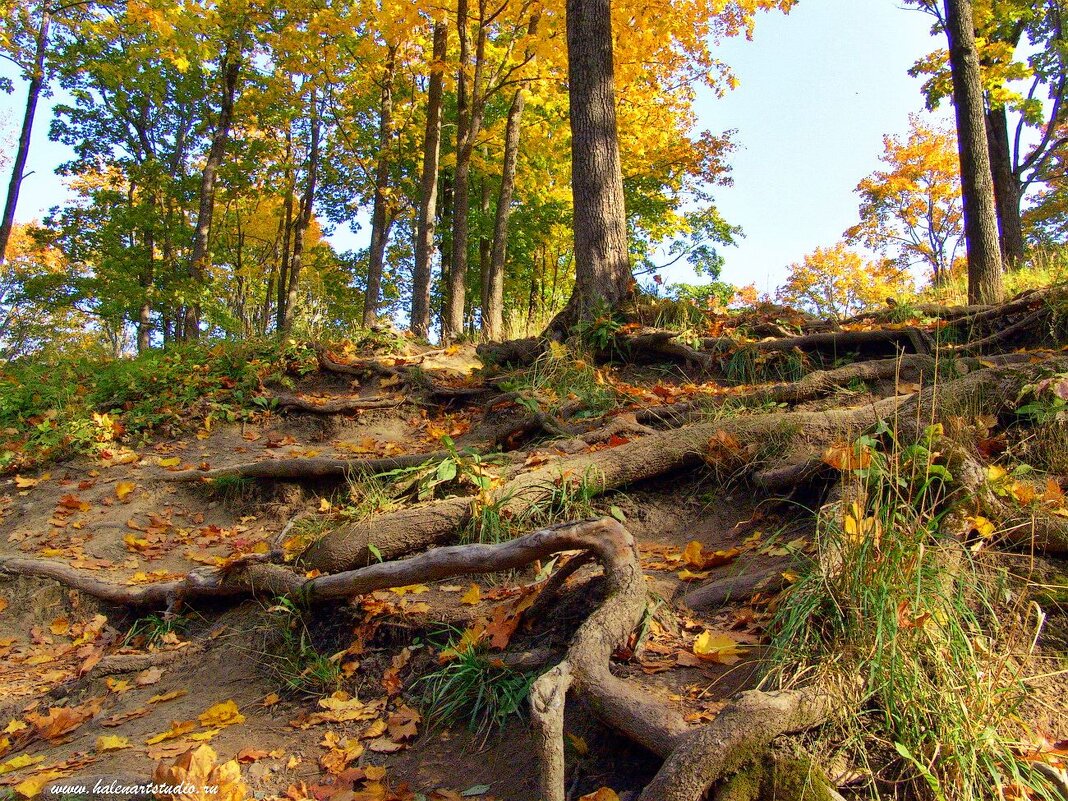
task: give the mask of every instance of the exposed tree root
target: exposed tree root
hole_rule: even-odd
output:
[[[818,725],[849,708],[848,702],[840,693],[831,693],[827,687],[818,685],[801,690],[774,692],[751,691],[740,693],[719,714],[713,722],[688,733],[671,752],[661,769],[639,797],[639,801],[695,801],[704,795],[716,781],[738,770],[757,756],[779,735],[800,732]]]
[[[705,611],[712,610],[731,602],[746,601],[758,591],[772,596],[787,585],[787,581],[779,572],[746,572],[733,576],[729,576],[711,581],[684,595],[681,602],[695,611]]]
[[[963,494],[972,501],[977,513],[995,522],[998,526],[999,536],[1012,545],[1023,550],[1052,554],[1068,554],[1068,519],[1052,514],[1049,510],[1034,506],[1022,506],[998,495],[987,478],[986,468],[962,446],[945,440],[940,446],[946,454],[950,471],[960,486]]]
[[[369,397],[365,398],[351,397],[340,397],[320,402],[285,393],[273,395],[279,409],[291,409],[308,413],[326,415],[343,414],[376,409],[394,408],[405,402],[404,398],[388,397]]]
[[[451,454],[447,451],[433,451],[387,457],[356,459],[338,459],[323,457],[311,457],[274,460],[270,459],[207,470],[188,470],[172,472],[162,472],[159,476],[162,480],[176,482],[209,482],[216,479],[233,477],[240,478],[283,481],[295,481],[328,478],[344,478],[350,476],[366,476],[421,465],[429,462],[440,461]]]
[[[903,398],[888,398],[865,407],[817,412],[787,412],[746,416],[688,426],[650,435],[617,447],[557,460],[520,474],[480,499],[448,498],[338,528],[310,547],[301,558],[305,567],[330,573],[370,562],[369,542],[389,559],[446,542],[455,537],[480,506],[491,507],[501,518],[520,517],[552,499],[565,482],[573,485],[585,480],[587,494],[596,494],[700,463],[709,453],[709,440],[726,434],[741,443],[756,444],[767,460],[795,462],[811,458],[836,441],[847,440],[881,420],[895,419],[902,441],[908,441],[939,415],[967,414],[981,405],[992,414],[1013,402],[1030,371],[984,369]]]
[[[922,355],[931,355],[934,350],[934,344],[929,334],[921,329],[910,327],[906,328],[834,331],[808,334],[800,336],[763,340],[743,345],[732,338],[712,338],[701,341],[703,350],[716,352],[733,351],[745,347],[761,353],[797,349],[804,351],[816,351],[840,355],[859,350],[872,354],[880,353],[889,356],[902,352],[909,352]]]
[[[425,373],[419,370],[419,365],[428,357],[443,351],[429,351],[414,357],[406,357],[402,365],[387,365],[376,359],[362,359],[355,362],[343,362],[338,360],[325,348],[320,347],[316,351],[321,371],[338,374],[356,376],[377,375],[384,378],[400,380],[421,394],[446,398],[463,398],[477,396],[496,391],[493,386],[468,387],[455,387],[436,383],[428,379]]]

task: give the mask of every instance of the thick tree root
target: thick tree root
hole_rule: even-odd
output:
[[[447,451],[422,452],[388,457],[357,459],[338,459],[323,457],[314,457],[283,459],[270,459],[207,470],[189,470],[160,473],[159,479],[174,482],[209,482],[221,478],[240,478],[285,481],[293,481],[373,475],[393,470],[415,467],[431,462],[439,462],[451,454]]]
[[[770,462],[800,462],[817,455],[834,442],[847,441],[881,420],[893,420],[902,441],[910,441],[940,415],[966,415],[981,407],[993,415],[1012,403],[1031,374],[1028,370],[1000,370],[984,369],[905,397],[888,398],[860,408],[811,412],[787,412],[746,416],[698,424],[653,434],[617,447],[553,461],[519,475],[479,499],[451,498],[417,506],[337,529],[307,549],[301,561],[309,569],[331,572],[369,563],[371,555],[367,545],[372,543],[384,557],[390,559],[447,542],[458,534],[473,515],[490,506],[500,518],[523,517],[558,496],[566,483],[573,488],[582,482],[589,496],[722,457],[721,448],[709,448],[714,437],[721,445],[728,436],[739,443],[756,444],[765,462],[754,465],[759,468]],[[736,456],[744,461],[745,453]]]
[[[797,733],[821,724],[837,713],[849,708],[849,703],[841,694],[829,692],[827,687],[818,685],[801,690],[774,692],[752,691],[740,693],[719,714],[713,722],[687,734],[668,757],[661,769],[639,797],[639,801],[695,801],[703,796],[716,781],[736,771],[755,758],[779,735]]]
[[[277,394],[272,397],[279,409],[292,410],[321,415],[347,414],[355,412],[378,409],[394,408],[405,402],[404,398],[388,397],[349,398],[345,397],[336,398],[319,402],[289,394]]]
[[[441,351],[429,351],[418,356],[405,358],[405,365],[387,365],[375,359],[362,359],[355,362],[344,362],[337,360],[326,348],[318,347],[317,352],[320,370],[337,374],[356,376],[377,375],[384,378],[400,380],[420,394],[452,399],[478,396],[497,390],[492,386],[466,387],[455,387],[436,383],[427,379],[425,373],[416,372],[424,359]]]

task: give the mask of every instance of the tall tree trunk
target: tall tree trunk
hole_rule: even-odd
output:
[[[485,311],[488,304],[487,293],[491,259],[492,241],[486,228],[486,222],[489,218],[491,193],[488,177],[484,175],[479,179],[480,197],[480,233],[478,250],[479,266],[480,301],[479,306],[480,310],[481,326],[485,327]],[[484,147],[482,153],[483,162],[488,161],[488,149]],[[474,313],[468,315],[469,320],[474,320]],[[474,337],[475,331],[469,331]]]
[[[0,223],[0,264],[4,263],[7,247],[13,227],[18,199],[28,157],[35,114],[40,94],[45,84],[45,64],[50,23],[50,16],[48,10],[43,10],[41,21],[37,34],[34,66],[29,81],[27,98],[21,131],[11,176],[2,219]]]
[[[289,264],[287,294],[285,309],[280,328],[282,333],[288,333],[292,327],[298,296],[300,275],[302,266],[306,235],[313,217],[313,209],[317,183],[320,149],[321,123],[318,111],[317,94],[313,88],[310,95],[310,116],[309,149],[305,188],[300,206],[300,212],[293,238],[292,253]]]
[[[411,322],[411,330],[418,337],[427,338],[430,326],[431,259],[434,247],[440,146],[444,64],[447,54],[447,24],[439,21],[434,27],[433,42],[433,60],[428,90],[426,129],[424,139],[420,202],[416,235]]]
[[[151,346],[151,333],[152,329],[151,314],[151,293],[154,280],[154,262],[155,240],[154,231],[150,228],[144,232],[144,241],[146,252],[146,263],[142,271],[141,280],[141,287],[144,294],[139,311],[137,327],[137,353],[145,353]]]
[[[547,334],[560,336],[599,305],[617,308],[632,291],[633,279],[628,256],[626,218],[616,119],[610,0],[567,0],[566,14],[572,159],[576,283],[568,304],[549,325]]]
[[[1022,193],[1020,181],[1013,167],[1012,149],[1010,144],[1006,108],[1002,107],[985,111],[986,128],[991,164],[1001,257],[1006,269],[1011,269],[1020,264],[1024,256],[1024,241],[1020,208]]]
[[[525,102],[525,90],[521,88],[514,94],[509,110],[506,126],[502,177],[495,215],[492,250],[485,291],[485,301],[483,315],[483,334],[486,339],[495,341],[503,337],[503,303],[505,266],[507,255],[508,226],[515,183],[520,137],[520,124]]]
[[[451,274],[453,251],[452,247],[453,191],[454,182],[450,170],[442,170],[441,185],[441,203],[439,209],[439,215],[438,228],[441,233],[440,251],[441,255],[441,272],[443,280]],[[442,333],[441,340],[444,341],[445,319],[447,312],[444,301],[439,310],[439,323]],[[445,292],[449,291],[446,285]]]
[[[198,294],[206,277],[209,255],[209,239],[211,230],[218,171],[221,164],[229,137],[237,88],[241,67],[240,45],[232,42],[227,49],[220,67],[222,78],[222,90],[219,115],[201,177],[198,212],[188,270],[192,297],[187,301],[183,333],[186,340],[194,340],[199,337],[201,310]],[[234,49],[239,51],[235,56]]]
[[[470,33],[468,27],[468,0],[457,0],[457,29],[459,41],[459,64],[457,74],[457,86],[456,163],[453,173],[452,189],[453,199],[452,247],[443,314],[441,338],[443,342],[449,342],[462,332],[466,283],[470,153],[467,146],[471,124],[470,93],[467,74],[470,46]]]
[[[277,333],[284,329],[284,320],[287,314],[289,274],[294,223],[293,218],[294,196],[296,189],[295,167],[293,161],[292,123],[286,129],[286,174],[285,199],[283,204],[282,225],[282,246],[278,264],[277,299],[275,313]]]
[[[472,77],[469,84],[466,74],[470,48],[470,36],[467,28],[468,0],[458,0],[458,29],[460,41],[460,63],[457,82],[457,139],[453,189],[452,255],[442,333],[442,341],[448,341],[463,333],[468,253],[470,202],[470,171],[474,145],[480,130],[485,97],[481,94],[485,52],[484,0],[479,0],[480,14]]]
[[[968,303],[986,304],[999,302],[1003,297],[1002,272],[989,149],[987,140],[982,86],[975,38],[971,0],[944,0],[944,5],[961,169],[963,207],[968,264]]]
[[[483,337],[491,342],[503,338],[503,303],[505,266],[507,254],[508,227],[514,190],[521,132],[521,121],[525,105],[526,92],[523,85],[514,93],[509,109],[506,125],[501,184],[496,207],[490,265],[484,280],[483,299]],[[534,11],[527,28],[527,36],[532,37],[536,35],[541,13]],[[533,50],[528,48],[526,57],[531,64],[534,59]]]
[[[367,283],[362,320],[363,327],[370,327],[375,321],[380,294],[389,225],[388,202],[387,194],[389,175],[389,143],[392,133],[393,96],[397,47],[391,44],[388,48],[380,95],[379,142],[375,176],[375,191],[373,205]]]

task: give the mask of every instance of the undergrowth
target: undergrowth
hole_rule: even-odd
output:
[[[314,367],[314,352],[302,345],[264,339],[237,343],[222,342],[215,345],[176,345],[150,351],[131,359],[102,359],[76,355],[62,358],[26,358],[0,366],[0,472],[14,470],[77,454],[91,454],[145,441],[153,435],[175,435],[193,426],[209,430],[213,423],[247,419],[262,409],[257,402],[263,381],[282,381],[289,371],[303,372]]]
[[[474,645],[462,650],[453,645],[455,656],[435,671],[425,675],[417,681],[424,714],[429,726],[435,728],[465,725],[472,732],[486,736],[492,731],[500,729],[510,718],[521,716],[525,710],[530,688],[537,676],[508,668],[498,659],[493,659]]]
[[[798,572],[798,578],[779,605],[771,625],[773,661],[768,681],[786,685],[800,676],[816,674],[844,686],[859,677],[864,685],[859,714],[824,731],[824,747],[838,747],[869,779],[870,797],[913,797],[933,799],[1053,798],[1052,790],[1017,750],[1021,724],[1016,711],[1025,698],[1024,672],[1036,632],[1035,616],[1025,600],[1010,593],[1004,572],[991,557],[976,554],[953,534],[952,476],[938,461],[941,426],[931,426],[917,444],[902,447],[884,426],[878,438],[864,437],[855,444],[853,469],[843,489],[843,500],[826,506],[819,516],[818,556]]]

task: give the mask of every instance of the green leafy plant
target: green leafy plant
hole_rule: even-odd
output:
[[[186,617],[179,615],[164,615],[152,613],[136,620],[127,632],[123,639],[123,646],[147,647],[160,645],[169,634],[179,634],[188,628],[191,621]]]
[[[863,681],[862,714],[823,733],[871,771],[870,795],[877,798],[885,787],[906,785],[916,798],[995,798],[1000,789],[1017,782],[1048,798],[1048,786],[1014,750],[1016,712],[1024,698],[1023,672],[1033,640],[1035,622],[1026,601],[1007,602],[1006,576],[995,562],[975,554],[943,529],[953,511],[952,477],[940,460],[940,426],[930,426],[915,444],[902,446],[886,426],[854,443],[842,501],[824,508],[819,518],[817,556],[799,569],[797,579],[778,604],[771,626],[771,666],[767,681],[784,686],[800,675],[820,674],[826,682],[847,685],[859,676]]]
[[[512,717],[520,717],[524,713],[530,688],[536,678],[535,674],[519,672],[506,667],[477,648],[469,647],[439,669],[420,678],[416,685],[420,690],[422,707],[429,726],[434,727],[465,725],[470,731],[486,735],[502,726]]]
[[[264,647],[260,655],[260,663],[285,692],[310,697],[318,697],[337,690],[341,686],[342,676],[338,658],[322,653],[314,644],[312,634],[306,623],[302,609],[292,599],[280,598],[267,610],[268,620],[263,632]]]

